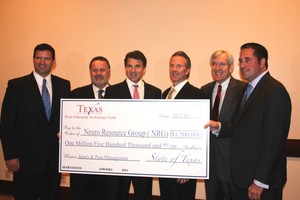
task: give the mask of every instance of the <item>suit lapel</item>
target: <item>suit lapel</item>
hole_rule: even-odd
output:
[[[51,116],[53,116],[58,112],[59,105],[60,103],[60,99],[58,95],[59,95],[60,86],[59,85],[56,78],[55,77],[51,75],[52,89],[52,101]],[[51,119],[53,117],[49,118]]]
[[[33,73],[31,73],[28,77],[28,83],[30,92],[40,108],[42,113],[44,113],[45,119],[47,119],[44,105],[42,99],[41,94],[38,87],[37,83],[34,77]]]
[[[175,99],[182,99],[186,97],[187,95],[186,94],[189,90],[190,85],[188,81],[181,89],[175,97]]]
[[[84,95],[88,98],[96,99],[94,98],[96,98],[94,93],[93,86],[94,85],[90,84],[86,91],[86,95]]]
[[[126,83],[126,79],[121,85],[120,90],[120,96],[121,96],[125,99],[132,99],[131,93],[130,93],[127,82]]]
[[[166,89],[162,96],[162,99],[166,99],[167,96],[171,88],[170,86],[168,89]]]
[[[225,96],[223,100],[222,106],[220,112],[219,119],[222,120],[226,114],[227,113],[231,110],[234,103],[235,103],[234,100],[237,89],[236,86],[237,86],[236,83],[235,79],[232,77],[231,77],[227,90]]]
[[[268,73],[263,76],[254,89],[248,98],[248,100],[246,101],[244,105],[241,109],[239,113],[239,116],[236,122],[239,121],[240,117],[244,115],[250,106],[255,100],[260,93],[265,84],[270,77],[269,71]]]
[[[154,97],[153,90],[150,89],[149,84],[148,84],[144,81],[143,80],[144,84],[144,99],[153,99]]]
[[[213,107],[212,102],[213,104],[213,97],[214,99],[213,94],[213,90],[216,83],[216,81],[213,82],[209,84],[211,85],[208,85],[206,93],[208,99],[209,97],[210,101],[210,111],[212,112],[212,107]],[[212,113],[211,113],[210,114],[212,118]]]

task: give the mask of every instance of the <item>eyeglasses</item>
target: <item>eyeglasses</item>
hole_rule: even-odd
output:
[[[211,67],[215,67],[219,66],[221,68],[225,67],[226,65],[227,67],[227,64],[223,62],[218,62],[220,63],[216,62],[212,62],[211,65]]]

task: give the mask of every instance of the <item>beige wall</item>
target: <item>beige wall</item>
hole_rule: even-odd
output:
[[[285,85],[291,96],[293,105],[292,122],[289,138],[299,139],[300,91],[296,86],[298,67],[300,37],[299,12],[300,0],[257,0],[247,1],[229,0],[225,1],[219,0],[206,1],[202,0],[169,0],[66,0],[62,1],[56,0],[0,0],[0,95],[0,104],[4,96],[7,80],[30,73],[32,69],[32,52],[35,45],[42,42],[50,43],[57,51],[57,67],[53,73],[70,80],[73,88],[89,83],[88,64],[91,58],[97,55],[104,55],[110,60],[112,68],[111,84],[122,81],[125,77],[123,63],[124,55],[129,51],[136,49],[143,51],[148,59],[147,75],[144,77],[146,81],[159,87],[163,90],[170,85],[168,77],[168,61],[171,54],[178,50],[185,50],[192,59],[192,71],[190,82],[198,87],[210,81],[209,57],[214,50],[223,49],[231,51],[237,61],[240,45],[246,42],[253,41],[261,43],[267,47],[270,55],[269,62],[271,74]],[[288,165],[289,180],[285,191],[285,199],[294,199],[300,196],[300,192],[296,190],[299,165],[300,160],[289,160]],[[234,75],[238,78],[238,69],[236,65]],[[5,179],[4,170],[0,175],[0,179]],[[4,165],[1,161],[0,169],[4,169]]]

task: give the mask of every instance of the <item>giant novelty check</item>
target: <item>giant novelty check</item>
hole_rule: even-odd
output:
[[[162,177],[208,179],[209,170],[209,129],[203,129],[204,125],[208,123],[210,113],[210,104],[208,100],[115,100],[61,99],[60,150],[59,171],[69,173],[97,174],[151,177]]]

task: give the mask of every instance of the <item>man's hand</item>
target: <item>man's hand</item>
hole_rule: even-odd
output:
[[[261,200],[261,195],[263,191],[263,188],[258,186],[254,183],[252,183],[252,184],[248,189],[248,196],[250,200]]]
[[[17,157],[16,159],[6,160],[6,165],[8,169],[9,170],[15,172],[19,170],[20,168],[19,160]]]
[[[218,131],[220,129],[221,125],[221,123],[217,121],[210,120],[210,122],[204,126],[205,129],[209,127],[210,127],[210,131],[214,132],[212,131]]]
[[[189,181],[189,179],[179,179],[178,177],[177,182],[177,183],[182,184],[183,184]]]

